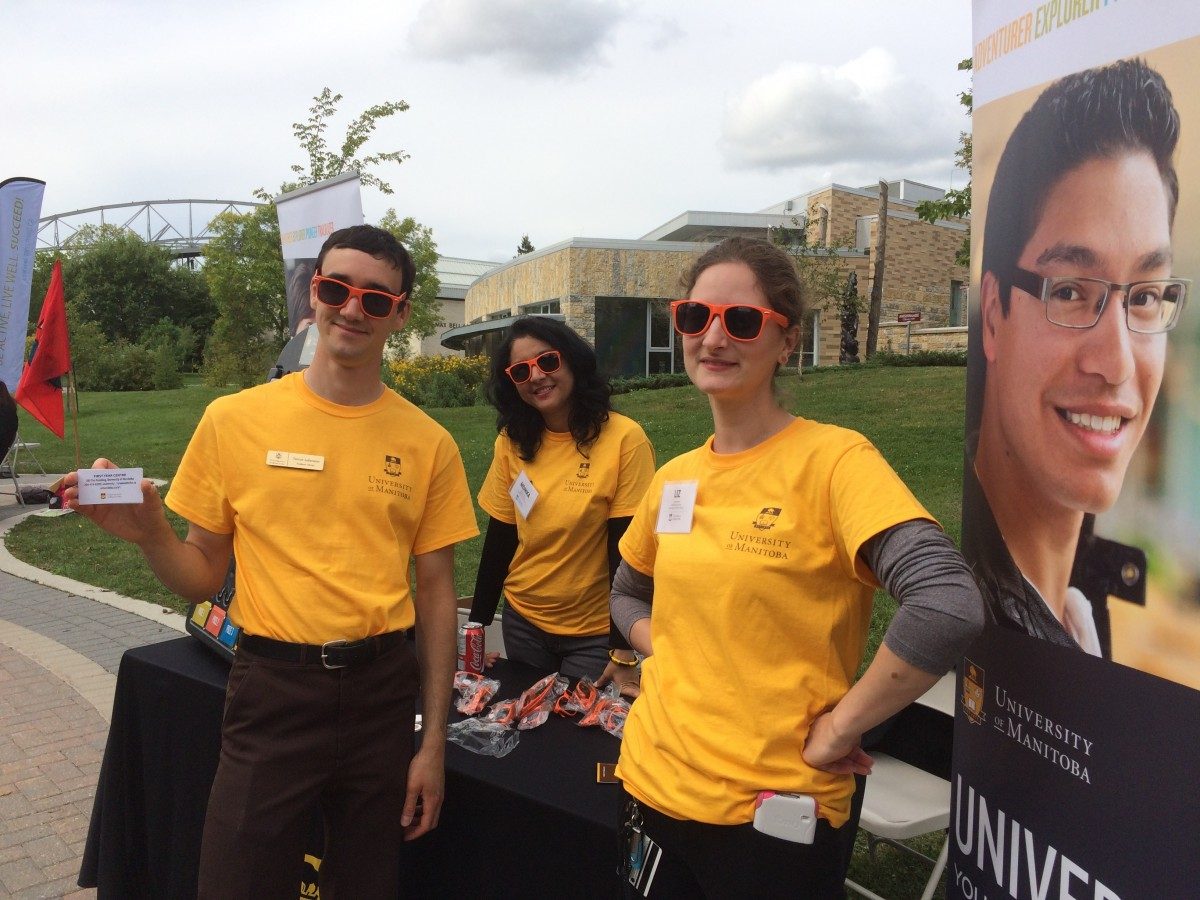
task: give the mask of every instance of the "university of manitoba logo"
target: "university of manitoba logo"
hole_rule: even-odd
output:
[[[965,657],[966,670],[963,676],[963,688],[961,702],[963,708],[969,720],[974,724],[983,724],[983,711],[985,683],[985,671]]]
[[[402,475],[401,464],[401,459],[399,456],[385,455],[385,462],[384,471],[387,476],[394,477]]]
[[[764,507],[758,515],[753,523],[753,527],[758,530],[770,530],[774,525],[781,512],[781,508],[773,507]]]
[[[590,462],[585,461],[580,463],[579,467],[575,476],[576,479],[580,480],[588,478],[590,474]]]

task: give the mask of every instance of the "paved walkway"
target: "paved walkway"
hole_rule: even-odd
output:
[[[182,615],[44,572],[17,561],[0,546],[0,898],[92,898],[96,891],[79,889],[76,882],[110,718],[117,666],[125,649],[176,637],[184,630]],[[11,495],[0,494],[0,536],[29,512],[16,506]],[[21,476],[22,485],[41,481]]]

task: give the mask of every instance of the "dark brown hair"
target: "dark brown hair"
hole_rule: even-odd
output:
[[[799,325],[807,305],[802,284],[793,261],[781,248],[764,240],[744,237],[731,237],[708,249],[695,263],[684,279],[684,296],[690,297],[697,280],[706,269],[717,264],[733,262],[745,264],[754,274],[757,283],[772,309],[786,317],[790,326]]]

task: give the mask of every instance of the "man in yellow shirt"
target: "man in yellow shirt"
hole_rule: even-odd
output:
[[[450,434],[379,381],[386,337],[407,322],[414,268],[410,255],[389,233],[367,225],[335,231],[323,246],[309,293],[320,341],[308,370],[213,402],[197,427],[166,502],[190,523],[183,541],[171,529],[154,486],[143,480],[141,504],[80,506],[75,476],[68,476],[68,504],[109,532],[137,545],[164,586],[196,603],[219,590],[233,552],[238,557],[236,595],[228,615],[244,631],[229,680],[219,765],[208,809],[201,858],[199,897],[260,897],[294,894],[313,802],[319,799],[328,835],[320,873],[322,891],[352,897],[396,896],[399,841],[420,836],[436,825],[443,797],[445,728],[455,653],[456,600],[453,577],[453,544],[477,533],[461,458]],[[418,685],[421,689],[424,741],[414,756],[413,725]],[[418,656],[403,636],[419,619]],[[409,589],[409,562],[415,562],[416,590]]]

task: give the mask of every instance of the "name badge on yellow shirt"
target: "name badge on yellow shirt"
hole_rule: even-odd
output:
[[[319,455],[287,452],[288,451],[268,450],[266,460],[267,465],[277,467],[317,471],[322,471],[324,467],[324,457]]]
[[[538,498],[539,493],[523,469],[509,489],[509,494],[522,517],[527,518]]]
[[[656,526],[655,533],[674,533],[685,534],[691,532],[698,483],[694,481],[682,481],[678,482],[664,482]]]

